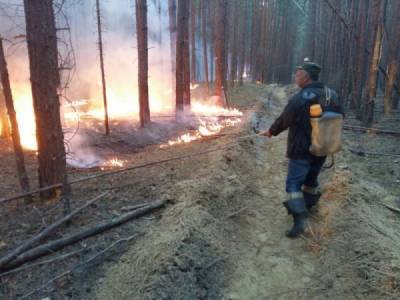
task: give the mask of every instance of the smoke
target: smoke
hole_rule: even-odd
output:
[[[86,140],[84,136],[79,134],[72,137],[68,134],[65,135],[66,139],[70,141],[67,144],[67,164],[73,167],[78,168],[92,168],[103,164],[104,159],[94,152],[90,146],[91,145],[87,145]]]
[[[102,1],[101,6],[105,67],[110,116],[116,118],[124,117],[130,119],[138,119],[138,91],[135,10],[132,0],[121,0],[117,1]],[[72,40],[74,48],[76,66],[75,67],[76,72],[68,92],[69,99],[89,98],[92,108],[102,110],[103,108],[98,48],[98,42],[95,5],[95,0],[79,2],[64,9],[70,23]],[[150,107],[152,112],[163,112],[168,109],[173,109],[169,40],[167,5],[167,1],[150,1],[148,8],[149,32],[149,88]]]
[[[73,0],[69,1],[56,1],[55,6],[57,28],[62,29],[57,31],[60,62],[62,87],[61,92],[62,118],[64,126],[66,142],[69,146],[67,150],[71,155],[68,159],[68,163],[74,166],[92,165],[101,159],[85,145],[86,138],[79,126],[81,114],[90,111],[92,116],[100,119],[104,116],[101,80],[95,0]],[[137,121],[139,108],[138,99],[137,56],[134,0],[101,0],[101,7],[104,55],[109,113],[111,121],[122,120]],[[30,83],[29,64],[26,42],[23,1],[19,0],[0,1],[0,35],[10,41],[6,43],[7,58],[22,142],[25,148],[36,149],[35,126]],[[149,58],[149,93],[150,109],[152,114],[173,112],[174,108],[173,90],[172,86],[170,57],[167,1],[154,0],[148,2]],[[83,112],[81,106],[74,105],[83,99],[87,104]]]

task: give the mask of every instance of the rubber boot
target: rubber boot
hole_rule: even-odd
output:
[[[306,220],[307,212],[304,199],[303,198],[300,198],[296,199],[292,199],[285,202],[284,201],[284,206],[285,206],[289,214],[293,215],[294,224],[293,225],[291,229],[286,232],[286,236],[290,238],[295,238],[304,233],[306,226],[305,222]]]
[[[303,191],[303,194],[306,207],[308,211],[312,211],[310,210],[319,202],[320,198],[323,195],[319,192],[316,193],[318,194],[314,194],[308,193]]]

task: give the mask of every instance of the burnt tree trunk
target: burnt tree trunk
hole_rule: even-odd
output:
[[[3,41],[0,37],[0,77],[3,88],[5,103],[8,113],[9,118],[11,123],[12,131],[12,137],[18,175],[21,188],[24,194],[25,193],[30,191],[30,186],[29,181],[26,170],[23,150],[20,141],[20,137],[17,119],[13,101],[12,93],[10,84],[9,77],[5,55],[3,45]],[[25,199],[28,203],[31,199],[31,196],[26,196]]]
[[[229,82],[230,80],[230,86],[233,87],[235,86],[235,82],[237,78],[238,56],[238,46],[239,14],[240,10],[239,12],[240,7],[239,3],[233,2],[233,25],[232,23],[233,28],[233,32],[231,50],[230,71]]]
[[[55,20],[52,0],[44,0],[38,1],[24,0],[24,4],[26,23],[27,40],[30,66],[30,74],[33,100],[36,122],[36,133],[38,148],[39,174],[39,181],[40,187],[48,186],[63,182],[66,170],[66,155],[64,145],[64,139],[60,117],[60,104],[58,92],[60,85],[60,79],[58,65],[58,53]],[[55,190],[51,190],[41,194],[42,197],[49,198],[55,196]]]
[[[0,86],[0,137],[8,138],[11,134],[10,123],[9,118],[7,114],[7,110],[5,102],[3,89]]]
[[[367,82],[366,91],[363,102],[364,106],[364,112],[363,119],[364,125],[368,126],[372,124],[374,115],[374,98],[376,97],[377,85],[377,79],[379,67],[381,56],[382,45],[383,31],[383,19],[384,1],[380,0],[373,0],[372,7],[373,14],[372,16],[373,38],[373,42],[372,49],[370,57]]]
[[[385,85],[384,106],[384,113],[386,117],[389,116],[392,110],[393,106],[393,88],[395,83],[396,77],[398,70],[398,62],[394,59],[392,59],[389,63],[387,73],[386,83]]]
[[[179,0],[178,3],[177,35],[176,54],[176,109],[177,113],[184,110],[184,106],[190,105],[190,73],[189,50],[189,23],[190,5],[189,1],[185,0]]]
[[[169,21],[170,43],[171,64],[171,68],[172,88],[174,91],[176,84],[176,79],[175,81],[176,71],[176,42],[177,26],[176,21],[177,23],[176,8],[176,0],[168,0]]]
[[[238,82],[239,86],[243,86],[243,77],[245,69],[246,51],[246,33],[248,29],[247,25],[248,11],[248,5],[247,3],[243,3],[241,4],[242,8],[242,14],[240,18],[241,25],[239,29],[240,31],[238,46],[239,46],[239,55],[238,76]]]
[[[206,11],[207,7],[206,4],[206,0],[202,0],[201,3],[201,28],[202,34],[203,50],[203,54],[204,74],[205,82],[207,90],[207,95],[211,94],[210,93],[209,80],[208,63],[208,59],[207,38],[207,15]]]
[[[195,84],[197,80],[196,79],[196,0],[191,0],[191,18],[190,31],[191,51],[191,66],[190,64],[191,72],[191,84]]]
[[[140,123],[141,127],[143,127],[150,122],[149,94],[148,89],[148,42],[147,19],[147,0],[136,0],[136,20],[137,38],[138,60],[138,75],[139,97],[139,109]]]
[[[98,40],[99,47],[100,65],[101,72],[102,86],[103,100],[104,108],[104,115],[105,135],[109,135],[110,132],[109,125],[108,107],[107,102],[107,92],[105,75],[104,60],[103,47],[102,32],[101,19],[100,0],[96,0],[96,10],[97,18]]]
[[[362,114],[361,113],[363,83],[364,81],[364,74],[365,68],[364,63],[366,55],[365,49],[366,39],[367,15],[367,9],[368,7],[366,1],[360,1],[358,21],[357,47],[356,56],[356,72],[354,82],[354,90],[351,104],[353,108],[357,109],[357,117],[360,118]]]
[[[224,100],[225,67],[225,33],[226,13],[226,9],[227,5],[226,0],[217,0],[216,22],[215,27],[215,51],[216,59],[215,82],[215,94],[218,98],[218,105],[223,106],[226,104]]]
[[[386,117],[390,114],[393,107],[394,100],[393,95],[394,85],[397,77],[399,65],[400,47],[400,17],[396,18],[394,14],[390,29],[390,33],[388,37],[388,65],[386,82],[385,86],[384,105],[384,111]],[[394,12],[398,13],[400,10],[400,1],[393,1],[391,9],[392,13]]]
[[[309,34],[308,47],[307,52],[311,61],[315,61],[315,52],[316,38],[315,33],[317,30],[317,23],[316,25],[317,17],[317,0],[310,0],[309,4],[310,6],[310,12],[309,31],[313,33],[314,34]]]

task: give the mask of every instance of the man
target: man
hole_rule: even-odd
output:
[[[269,129],[261,134],[268,137],[276,136],[287,129],[289,129],[287,149],[287,156],[289,159],[288,172],[286,182],[287,201],[283,203],[289,214],[293,215],[294,225],[290,230],[286,232],[286,236],[293,238],[298,236],[304,232],[305,228],[305,222],[308,212],[318,201],[321,195],[318,189],[318,176],[327,157],[319,157],[312,155],[309,151],[311,140],[310,106],[314,104],[321,104],[323,111],[333,111],[342,113],[342,109],[338,101],[337,94],[331,90],[332,94],[329,104],[325,106],[326,94],[326,89],[324,84],[318,81],[321,68],[318,64],[310,62],[305,62],[302,66],[298,67],[295,74],[295,83],[301,90],[292,97],[282,113],[275,121]]]

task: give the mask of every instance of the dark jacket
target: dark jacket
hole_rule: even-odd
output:
[[[325,86],[323,83],[317,82],[308,85],[289,99],[289,101],[281,115],[278,117],[270,128],[270,131],[272,135],[276,136],[285,130],[289,128],[287,148],[287,157],[291,159],[299,159],[306,160],[312,158],[309,150],[311,143],[310,105],[320,103],[324,111],[331,111],[343,113],[337,94],[332,90],[331,100],[329,105],[326,105]]]

